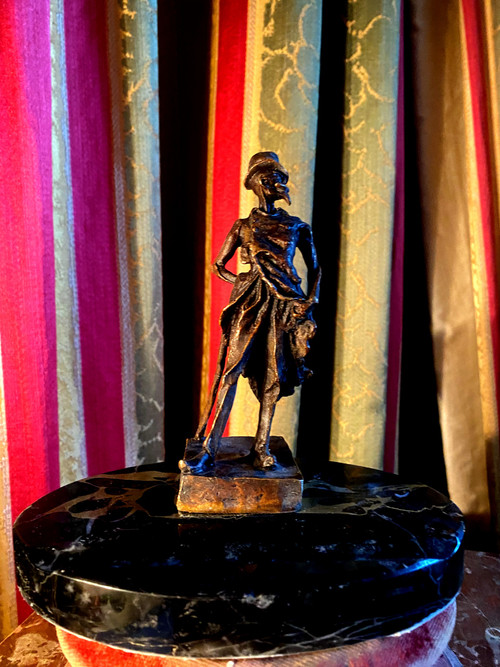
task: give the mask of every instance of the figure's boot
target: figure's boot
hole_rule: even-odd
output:
[[[254,446],[254,454],[253,464],[255,468],[264,469],[270,469],[276,465],[276,458],[270,453],[269,448],[269,437],[267,442],[256,442]]]
[[[188,470],[195,474],[200,474],[206,471],[214,465],[216,455],[219,448],[221,438],[225,428],[233,403],[236,390],[236,381],[232,382],[226,379],[224,379],[219,392],[214,420],[211,428],[203,443],[201,451],[194,457],[188,460],[182,460],[178,466],[183,470]]]
[[[187,471],[194,474],[201,474],[208,471],[214,464],[214,457],[203,446],[198,454],[191,458],[187,459],[183,459],[179,461],[179,469],[182,471]]]

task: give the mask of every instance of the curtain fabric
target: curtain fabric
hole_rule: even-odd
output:
[[[0,338],[1,344],[0,435],[0,546],[3,554],[0,567],[0,631],[4,634],[18,623],[10,526],[18,514],[42,494],[83,476],[160,458],[163,453],[162,317],[156,14],[155,3],[45,0],[22,3],[6,0],[0,20],[0,95],[2,110],[0,133],[0,173],[3,195],[0,207]],[[20,615],[26,614],[25,604],[18,600]]]
[[[236,218],[247,216],[255,205],[255,195],[244,188],[243,182],[251,155],[262,150],[276,151],[290,174],[291,194],[295,214],[310,223],[312,213],[321,36],[321,0],[292,0],[286,3],[271,3],[264,0],[251,0],[234,3],[229,0],[218,0],[213,2],[212,50],[212,84],[211,88],[207,210],[204,367],[201,401],[205,401],[214,372],[220,340],[219,315],[229,298],[230,286],[211,275],[211,264]],[[259,405],[246,382],[239,382],[227,434],[254,435],[257,428]],[[295,448],[297,437],[300,391],[278,403],[273,427]]]
[[[498,87],[500,4],[489,0],[482,3],[465,0],[450,1],[437,5],[431,2],[414,3],[415,98],[417,102],[422,218],[425,239],[433,341],[443,445],[450,495],[469,518],[472,530],[498,530],[499,477],[500,473],[498,431],[499,332],[498,309],[499,264],[498,169]]]
[[[401,7],[399,2],[381,0],[374,2],[348,2],[347,21],[345,100],[343,129],[344,133],[342,199],[335,349],[334,383],[332,409],[331,454],[333,459],[348,463],[360,462],[370,467],[383,468],[387,408],[395,409],[395,404],[386,402],[389,365],[389,335],[391,318],[402,317],[394,300],[391,314],[391,286],[395,207],[398,104],[400,53]],[[397,247],[396,263],[400,260],[401,248]],[[403,281],[400,271],[395,279]],[[397,394],[397,385],[392,391]]]
[[[444,454],[445,478],[437,482],[465,512],[470,529],[494,541],[500,502],[499,407],[499,235],[498,216],[500,8],[499,0],[343,0],[334,4],[317,0],[166,0],[157,7],[155,0],[6,0],[0,18],[0,429],[0,581],[0,634],[6,634],[28,610],[16,596],[11,526],[18,513],[44,493],[86,475],[160,459],[164,452],[173,467],[181,456],[185,438],[191,436],[213,376],[220,334],[218,318],[231,288],[211,275],[211,264],[233,222],[255,206],[254,196],[241,186],[250,156],[260,150],[275,150],[290,173],[292,212],[312,224],[323,274],[322,293],[315,315],[319,326],[310,354],[315,377],[291,398],[280,401],[272,429],[302,455],[411,473],[418,468],[422,483],[434,478],[427,462]],[[259,406],[243,379],[239,384],[227,434],[255,434]],[[425,316],[407,318],[418,310],[407,267],[420,268],[414,276],[428,300],[430,334]],[[419,388],[409,358],[424,359],[437,383]],[[170,396],[163,405],[163,293],[165,304]],[[415,422],[425,442],[408,444]],[[422,238],[426,264],[413,242]],[[432,337],[432,349],[424,346],[424,333]],[[175,356],[183,369],[174,373]]]

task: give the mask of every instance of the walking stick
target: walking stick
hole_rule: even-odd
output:
[[[226,355],[228,344],[227,337],[223,334],[220,343],[216,369],[210,393],[207,401],[195,435],[195,439],[204,439],[206,429],[210,415],[214,406],[220,383],[224,368]]]

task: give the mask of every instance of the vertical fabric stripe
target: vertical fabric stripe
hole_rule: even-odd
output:
[[[50,103],[50,39],[48,3],[38,3],[33,15],[25,15],[26,8],[7,1],[2,8],[0,19],[0,51],[2,55],[0,69],[0,171],[2,175],[3,189],[0,211],[0,265],[2,269],[2,282],[0,288],[0,338],[2,342],[2,356],[11,499],[11,515],[13,519],[28,505],[59,484],[57,426],[57,392],[55,366],[55,339],[53,251],[51,190]],[[28,608],[18,595],[18,614],[25,616]]]
[[[11,521],[30,504],[56,487],[83,476],[161,457],[163,412],[158,133],[156,4],[122,0],[112,3],[54,0],[23,2],[6,0],[0,18],[0,172],[3,186],[0,206],[0,548],[5,555],[0,564],[0,635],[32,611],[16,594],[11,536]],[[122,398],[122,368],[131,392],[126,410]],[[126,247],[119,275],[117,228]],[[124,456],[124,423],[129,427],[137,417],[137,426],[128,430],[128,452]],[[131,343],[127,360],[122,359],[122,339]],[[128,58],[134,65],[119,75]],[[106,22],[114,7],[114,22]]]
[[[42,258],[44,282],[43,296],[44,306],[46,342],[44,352],[47,356],[44,377],[46,401],[43,417],[49,469],[53,471],[55,484],[59,483],[57,377],[55,301],[54,243],[52,194],[51,103],[50,99],[51,87],[50,0],[44,0],[31,6],[27,3],[16,3],[15,7],[17,32],[23,64],[25,93],[28,106],[28,121],[33,129],[37,155],[41,206],[41,230],[44,253]]]
[[[125,168],[124,126],[125,122],[123,101],[124,73],[130,69],[128,62],[134,55],[127,52],[124,42],[126,29],[122,22],[127,5],[123,11],[119,0],[107,2],[108,65],[110,72],[110,87],[114,190],[117,249],[117,262],[119,274],[121,347],[122,353],[122,397],[123,413],[125,460],[127,466],[135,465],[137,457],[138,428],[135,407],[135,373],[133,332],[131,326],[131,310],[127,223],[127,190]]]
[[[395,171],[400,2],[378,0],[368,3],[360,3],[350,0],[348,6],[343,168],[343,175],[338,303],[337,308],[331,438],[331,454],[336,460],[379,468],[383,466],[386,407],[387,364]]]
[[[12,536],[12,523],[10,493],[8,448],[2,366],[1,345],[0,340],[0,552],[2,556],[0,560],[0,641],[16,627],[17,623],[16,590],[13,551]]]
[[[449,142],[449,148],[444,154],[443,168],[453,169],[457,182],[448,184],[450,191],[438,194],[454,203],[447,210],[437,209],[438,217],[436,221],[444,231],[454,253],[447,252],[441,244],[437,247],[436,260],[441,263],[443,274],[439,269],[432,272],[430,282],[435,297],[432,302],[434,348],[438,383],[440,417],[449,491],[451,497],[465,513],[471,515],[484,526],[490,522],[491,510],[487,488],[487,439],[498,429],[492,360],[492,344],[489,317],[485,256],[473,122],[471,91],[468,84],[467,63],[463,17],[458,3],[454,11],[447,45],[450,51],[447,60],[458,63],[456,77],[460,84],[461,105],[463,110],[459,124],[456,117],[450,118],[450,129],[439,140]],[[457,99],[457,83],[451,92],[447,86],[444,102]],[[454,199],[457,192],[465,193],[465,201]],[[452,221],[453,231],[446,227],[446,219]],[[427,233],[437,234],[431,228]]]
[[[405,193],[405,148],[404,87],[404,5],[401,3],[398,86],[396,156],[395,197],[394,210],[394,226],[392,256],[389,333],[388,346],[388,368],[387,372],[386,413],[384,456],[384,470],[390,472],[398,472],[398,427],[403,321],[403,269],[404,247]]]
[[[487,58],[488,86],[490,101],[491,154],[493,163],[492,168],[495,185],[495,225],[497,241],[497,256],[496,271],[500,271],[500,264],[498,254],[498,224],[500,217],[499,207],[500,165],[500,94],[499,86],[500,80],[500,3],[488,0],[484,3],[485,37]],[[490,502],[494,508],[494,519],[497,536],[497,543],[500,543],[500,440],[498,430],[498,417],[500,417],[500,394],[497,377],[496,395],[497,403],[497,429],[488,441],[489,448],[488,455],[488,468],[490,476]]]
[[[491,101],[491,120],[492,138],[494,162],[494,169],[497,187],[500,182],[500,3],[495,0],[488,0],[484,3],[485,13],[485,27],[487,50],[489,82],[489,93]]]
[[[248,4],[246,46],[245,73],[244,108],[241,143],[240,188],[240,217],[247,217],[252,208],[256,205],[257,201],[253,192],[245,188],[243,183],[247,173],[249,160],[252,155],[261,150],[259,139],[259,123],[258,123],[262,85],[262,60],[265,6],[266,0],[250,0]],[[244,268],[239,264],[238,269]]]
[[[477,492],[482,494],[489,490],[490,521],[499,532],[500,471],[499,467],[500,459],[498,429],[498,419],[500,400],[499,356],[500,350],[498,324],[499,301],[497,273],[500,268],[499,256],[498,195],[497,168],[495,164],[495,140],[498,136],[498,128],[493,129],[491,122],[499,112],[493,110],[492,102],[496,101],[496,91],[488,89],[488,72],[495,64],[487,62],[488,52],[486,45],[493,35],[486,32],[493,27],[483,12],[484,6],[471,3],[467,0],[461,0],[462,51],[467,103],[468,143],[470,171],[470,179],[475,184],[474,197],[476,215],[473,220],[476,225],[471,234],[476,246],[471,248],[472,269],[476,284],[477,293],[482,285],[483,302],[476,303],[476,310],[481,309],[476,315],[478,338],[478,358],[482,415],[483,439],[480,450],[484,457],[487,475],[481,479],[485,487]],[[481,101],[475,98],[481,94]],[[485,320],[489,319],[489,327]]]
[[[83,390],[88,466],[89,475],[121,467],[125,464],[121,364],[121,350],[118,275],[116,253],[117,242],[114,209],[114,194],[109,84],[106,24],[106,4],[97,0],[76,0],[65,5],[66,52],[69,112],[71,135],[71,159],[80,328]]]
[[[447,482],[451,498],[478,525],[487,526],[490,518],[487,478],[486,442],[489,436],[485,420],[496,420],[494,401],[488,416],[487,392],[494,391],[491,357],[491,343],[480,208],[470,93],[464,36],[459,2],[439,4],[426,0],[415,5],[415,84],[416,116],[419,120],[418,133],[419,174],[435,368]]]
[[[46,276],[44,262],[46,247],[42,228],[43,220],[41,183],[38,147],[26,97],[27,85],[17,44],[14,23],[14,2],[6,2],[0,17],[0,50],[3,56],[0,60],[0,171],[2,175],[3,191],[0,206],[0,265],[2,269],[2,282],[0,288],[0,335],[2,342],[2,354],[11,491],[12,513],[13,519],[29,504],[59,483],[58,454],[57,443],[48,438],[54,433],[53,388],[49,383],[52,373],[46,368],[54,345],[52,325],[47,325],[46,296],[50,304],[53,297],[49,291],[54,281]],[[44,67],[50,68],[47,11],[36,30],[48,39],[33,64],[41,69],[40,83],[45,82]]]
[[[44,284],[43,295],[46,342],[43,347],[47,362],[44,371],[44,390],[46,398],[45,411],[43,415],[45,439],[49,467],[52,472],[54,485],[59,483],[58,424],[56,356],[55,285],[53,215],[52,192],[51,106],[50,95],[51,87],[50,0],[44,0],[31,7],[26,3],[15,3],[15,18],[24,78],[24,92],[27,103],[27,119],[33,130],[34,148],[36,153],[38,183],[41,207],[41,232],[44,253],[42,259]]]
[[[243,184],[248,168],[249,159],[254,154],[262,150],[259,139],[259,123],[258,123],[262,85],[262,62],[264,19],[266,0],[249,0],[248,5],[246,45],[244,111],[241,141],[241,158],[239,188],[240,205],[239,210],[239,217],[243,218],[248,216],[253,207],[258,203],[253,192],[246,189]],[[257,428],[260,405],[253,394],[247,381],[242,378],[238,383],[229,425],[229,434],[234,435],[245,435],[254,436]],[[238,272],[246,270],[238,257]]]
[[[203,412],[212,380],[210,376],[212,358],[210,352],[212,308],[211,302],[212,286],[212,219],[213,197],[214,146],[215,138],[215,118],[217,93],[218,56],[220,0],[212,0],[212,18],[210,54],[210,87],[208,121],[207,152],[206,215],[205,236],[204,242],[205,248],[205,255],[204,278],[203,347],[200,394],[200,415]]]
[[[44,425],[49,467],[54,473],[54,480],[59,480],[58,424],[56,354],[55,285],[54,256],[53,207],[52,200],[51,91],[50,0],[43,0],[32,5],[28,3],[16,3],[15,7],[17,32],[23,64],[25,93],[28,106],[28,121],[33,129],[37,155],[41,206],[41,230],[44,253],[42,257],[44,281],[43,297],[44,305],[46,342],[44,352],[47,356],[44,374],[46,400],[44,419]]]
[[[307,222],[311,221],[317,123],[319,72],[319,58],[321,42],[321,0],[294,0],[285,4],[269,3],[264,0],[253,0],[249,5],[249,18],[247,36],[247,59],[245,76],[246,110],[242,139],[242,164],[240,178],[241,197],[240,216],[246,216],[257,202],[253,193],[248,193],[241,184],[246,172],[249,158],[257,151],[266,150],[275,151],[290,174],[292,204],[290,211]],[[239,382],[230,424],[230,433],[254,435],[257,427],[259,406],[246,381]],[[272,429],[273,433],[284,436],[293,449],[296,444],[300,388],[294,395],[283,399],[278,403]]]
[[[164,400],[162,284],[159,130],[158,88],[158,45],[156,0],[150,0],[147,4],[138,0],[121,0],[119,4],[121,49],[123,68],[121,98],[116,107],[123,114],[121,134],[117,143],[123,144],[125,173],[125,190],[121,193],[125,207],[126,227],[119,232],[127,244],[127,266],[121,263],[122,293],[122,330],[124,340],[132,336],[133,400],[133,413],[125,416],[125,422],[130,421],[134,426],[128,430],[127,461],[129,465],[160,460],[164,454],[163,420]],[[124,293],[127,286],[130,294]]]
[[[247,6],[246,2],[235,3],[230,0],[220,0],[219,9],[219,31],[217,85],[217,92],[215,118],[214,155],[212,197],[212,244],[213,258],[220,248],[233,223],[239,216],[240,171],[241,157],[241,142],[243,111]],[[228,302],[231,286],[214,277],[212,283],[211,358],[210,377],[213,378],[220,337],[219,317],[222,310]]]
[[[244,98],[247,15],[247,3],[228,0],[220,0],[214,17],[218,17],[218,25],[214,32],[217,37],[217,43],[212,45],[217,51],[216,70],[216,92],[213,111],[213,151],[209,150],[209,156],[213,156],[213,162],[209,166],[208,173],[212,175],[211,190],[211,214],[207,224],[210,228],[211,250],[210,265],[234,222],[239,216],[240,168],[241,160],[241,142]],[[219,316],[229,299],[231,286],[214,276],[211,282],[209,356],[209,383],[214,375],[220,338]],[[233,269],[237,260],[233,259]]]
[[[80,340],[74,232],[73,205],[71,185],[71,165],[66,70],[64,22],[64,0],[51,0],[52,123],[53,223],[54,227],[56,316],[57,334],[57,363],[60,481],[65,484],[86,476],[87,468],[81,375]]]
[[[495,223],[499,221],[495,204],[497,195],[491,138],[489,113],[489,92],[486,78],[487,74],[485,47],[481,22],[481,6],[472,0],[462,0],[463,21],[465,32],[472,112],[479,190],[486,268],[486,276],[488,286],[494,372],[496,380],[497,397],[499,396],[500,368],[499,296],[496,279],[499,266],[497,260],[499,251],[498,244],[498,233]]]

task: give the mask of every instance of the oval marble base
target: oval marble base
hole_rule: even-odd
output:
[[[456,617],[456,604],[453,600],[444,610],[439,612],[431,619],[406,632],[382,638],[369,640],[352,645],[288,656],[264,658],[247,658],[239,660],[192,658],[160,657],[122,651],[90,640],[80,638],[58,628],[57,633],[61,648],[72,667],[92,667],[96,665],[113,665],[113,667],[346,667],[368,667],[414,667],[418,665],[435,665],[446,648],[452,634]]]
[[[334,648],[392,634],[412,627],[445,608],[459,591],[463,569],[463,522],[459,511],[448,499],[425,485],[406,485],[396,476],[360,467],[331,463],[316,467],[300,464],[305,484],[302,510],[286,515],[207,516],[178,514],[174,505],[179,479],[160,464],[123,470],[76,482],[45,496],[21,514],[14,527],[17,575],[22,594],[38,613],[68,631],[121,649],[188,658],[231,659],[290,655]]]

